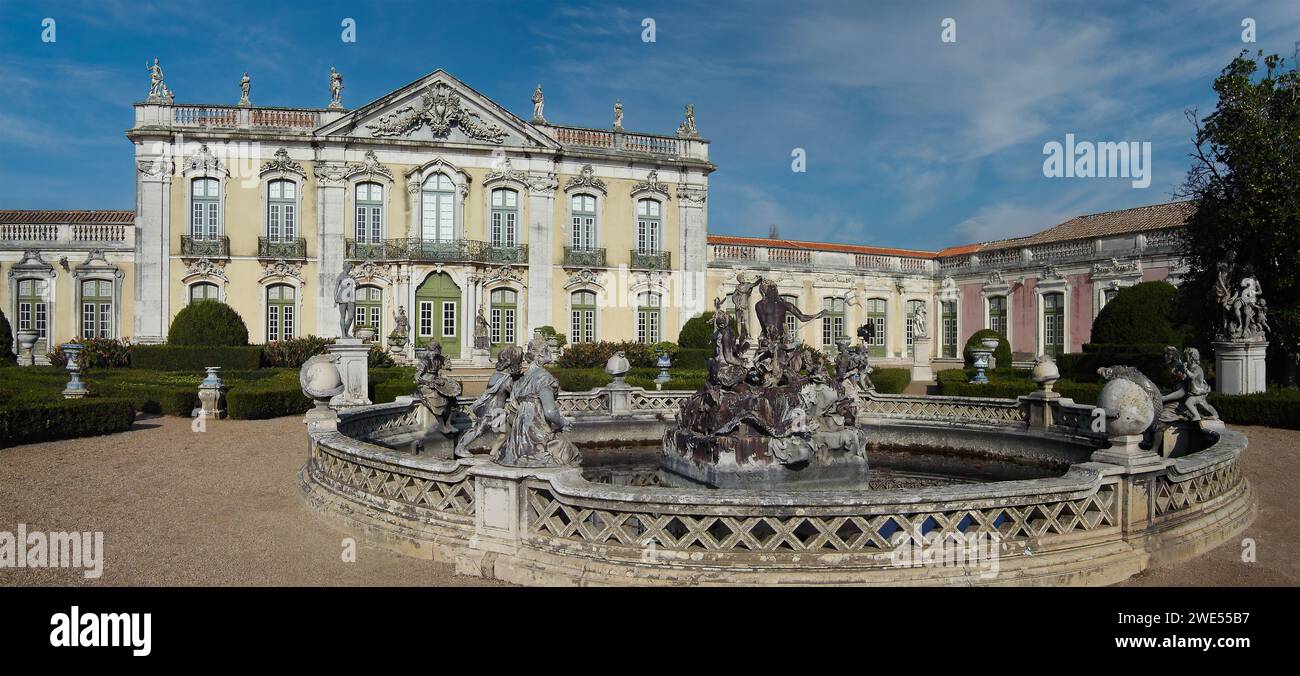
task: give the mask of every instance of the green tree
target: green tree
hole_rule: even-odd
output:
[[[679,334],[678,345],[685,349],[706,349],[711,346],[712,336],[712,324],[714,312],[706,311],[687,320]]]
[[[1195,200],[1197,207],[1182,235],[1182,253],[1188,266],[1179,300],[1179,314],[1197,330],[1196,342],[1204,346],[1212,339],[1217,312],[1213,312],[1213,286],[1217,264],[1229,250],[1236,251],[1238,266],[1251,265],[1265,292],[1269,310],[1271,360],[1287,359],[1288,380],[1294,384],[1295,355],[1300,351],[1300,72],[1276,55],[1249,57],[1245,50],[1218,75],[1213,86],[1219,98],[1215,111],[1201,120],[1194,109],[1187,112],[1196,129],[1193,164],[1178,194]]]
[[[1175,298],[1178,293],[1176,288],[1164,281],[1151,281],[1120,289],[1116,295],[1098,314],[1092,326],[1090,343],[1112,345],[1147,345],[1184,347],[1187,337],[1187,327],[1177,322],[1174,310]]]
[[[224,303],[209,300],[191,303],[178,312],[171,324],[168,335],[168,343],[172,345],[187,346],[244,346],[248,344],[248,333],[245,323],[237,312]]]

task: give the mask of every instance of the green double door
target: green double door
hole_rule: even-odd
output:
[[[459,358],[461,350],[460,334],[463,315],[461,291],[448,274],[439,272],[429,275],[416,290],[415,325],[417,347],[425,347],[435,341],[441,344],[443,354],[449,358]]]

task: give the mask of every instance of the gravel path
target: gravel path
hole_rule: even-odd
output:
[[[106,551],[103,577],[89,581],[76,569],[0,569],[0,585],[399,585],[483,585],[496,583],[455,575],[451,567],[370,547],[358,536],[356,563],[342,561],[342,539],[349,535],[309,511],[297,494],[295,477],[306,457],[302,420],[293,417],[264,421],[218,421],[202,433],[192,433],[188,419],[157,417],[138,421],[133,431],[109,436],[0,449],[0,531],[15,531],[19,522],[40,531],[103,531]],[[1237,543],[1226,544],[1191,563],[1145,573],[1125,585],[1300,585],[1300,520],[1295,509],[1300,496],[1294,469],[1300,457],[1300,432],[1247,427],[1250,445],[1241,462],[1259,497],[1260,513],[1246,535],[1256,541],[1257,563],[1243,563]]]

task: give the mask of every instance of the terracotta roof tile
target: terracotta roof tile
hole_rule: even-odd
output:
[[[1181,201],[1080,216],[1043,231],[1023,237],[980,243],[977,251],[987,251],[1082,239],[1089,239],[1183,226],[1187,219],[1195,210],[1193,201]]]
[[[79,224],[84,223],[133,224],[135,212],[127,210],[0,210],[0,223],[9,224]]]

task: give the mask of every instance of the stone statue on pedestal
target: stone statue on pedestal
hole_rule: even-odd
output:
[[[409,320],[406,312],[404,306],[399,306],[394,316],[394,328],[388,337],[388,342],[390,346],[399,349],[404,348],[408,341],[409,331]]]
[[[922,300],[916,307],[912,320],[913,338],[919,338],[923,339],[929,337],[929,325],[927,303]]]
[[[249,97],[251,85],[251,79],[247,71],[245,71],[240,81],[241,97],[239,101],[239,106],[250,106],[250,99]]]
[[[1218,335],[1220,340],[1247,341],[1264,340],[1269,329],[1267,319],[1267,306],[1262,296],[1262,288],[1251,265],[1237,268],[1235,251],[1229,251],[1218,265],[1215,286],[1216,303],[1219,310],[1219,322]]]
[[[533,105],[533,116],[532,123],[537,124],[545,124],[544,111],[544,107],[545,99],[542,87],[539,82],[531,98]]]
[[[614,118],[613,129],[617,131],[623,130],[623,106],[620,99],[617,99],[614,105]]]
[[[450,420],[455,411],[457,398],[463,390],[460,383],[441,374],[441,370],[446,366],[446,360],[442,353],[441,345],[435,341],[417,356],[417,365],[414,379],[415,389],[414,396],[430,413],[432,422],[430,428],[449,436],[456,432],[455,428],[450,424]]]
[[[489,336],[490,326],[484,315],[484,311],[481,305],[477,311],[475,318],[473,338],[474,348],[480,350],[486,350],[490,349],[490,340]]]
[[[747,343],[750,337],[748,318],[750,311],[750,296],[752,292],[758,285],[760,277],[751,282],[745,282],[744,271],[737,271],[736,276],[736,288],[731,294],[732,305],[736,313],[736,334],[738,342]]]
[[[333,67],[331,67],[330,74],[330,83],[331,101],[328,107],[331,109],[342,109],[341,96],[344,88],[342,75]]]
[[[170,103],[173,99],[172,94],[165,83],[163,70],[159,63],[159,59],[155,58],[151,67],[146,61],[146,66],[150,76],[150,88],[146,100],[150,102],[165,102]]]
[[[581,458],[578,448],[559,434],[570,429],[570,424],[561,414],[558,405],[559,383],[544,367],[554,359],[549,339],[536,333],[528,344],[525,360],[531,364],[525,373],[512,384],[511,405],[515,410],[506,439],[493,456],[494,461],[506,466],[523,467],[565,466],[580,464]]]
[[[472,455],[471,444],[487,432],[502,434],[509,430],[511,421],[508,404],[512,393],[514,381],[522,375],[523,351],[517,346],[511,345],[503,348],[498,356],[494,373],[490,377],[485,390],[470,407],[470,412],[474,419],[474,425],[463,434],[457,442],[455,453],[455,457],[467,457]],[[502,436],[492,446],[491,452],[496,453],[506,437]]]
[[[340,315],[340,338],[352,338],[351,331],[355,318],[356,290],[357,284],[355,279],[351,277],[349,266],[346,265],[336,284],[335,299]]]

